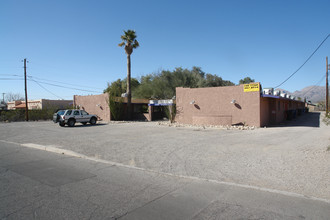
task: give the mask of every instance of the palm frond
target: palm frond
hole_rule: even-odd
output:
[[[125,42],[121,42],[121,43],[117,45],[120,47],[121,47],[125,45]]]
[[[125,32],[125,36],[126,35],[130,37],[130,39],[134,40],[136,37],[136,32],[133,30],[128,30]]]
[[[129,40],[127,36],[128,35],[122,35],[121,38],[124,42],[125,41]]]
[[[139,42],[136,40],[134,40],[134,42],[132,46],[134,48],[140,47],[139,46]]]
[[[136,48],[139,47],[139,44],[137,40],[136,39],[137,36],[135,31],[133,30],[128,29],[126,32],[124,29],[124,35],[121,35],[121,39],[123,42],[117,45],[121,47],[125,45],[125,44],[128,45],[132,46],[132,48]]]

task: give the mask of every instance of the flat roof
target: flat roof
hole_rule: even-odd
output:
[[[261,94],[261,97],[268,98],[280,99],[285,100],[293,101],[305,103],[303,101],[299,100],[292,99],[288,98],[280,97],[282,96],[269,95],[265,94]]]

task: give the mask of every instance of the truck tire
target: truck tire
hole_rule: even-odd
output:
[[[59,122],[59,125],[62,127],[66,126],[65,125],[65,123],[63,122]]]
[[[73,119],[69,119],[67,124],[68,124],[69,127],[73,127],[75,124],[75,120]]]
[[[98,120],[94,117],[93,116],[90,120],[90,124],[93,125],[95,125],[97,121]]]

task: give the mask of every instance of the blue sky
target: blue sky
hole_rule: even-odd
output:
[[[55,1],[39,0],[24,1],[12,0],[0,0],[0,93],[19,93],[24,96],[23,65],[22,60],[27,57],[27,74],[39,83],[28,81],[28,99],[39,99],[43,98],[54,99],[72,99],[73,94],[82,95],[101,93],[108,83],[120,78],[125,78],[127,73],[126,56],[123,48],[118,47],[123,30],[132,29],[136,31],[141,46],[132,53],[132,77],[138,77],[161,70],[172,70],[176,67],[190,68],[197,66],[207,73],[216,74],[224,79],[237,83],[241,79],[248,76],[261,83],[263,87],[274,87],[281,83],[305,61],[330,32],[329,24],[330,18],[330,1],[265,1],[246,0],[236,1],[181,1],[177,0],[157,1],[148,0],[136,1],[105,1],[59,0]],[[330,55],[330,37],[306,65],[280,88],[293,92],[317,83],[325,74],[325,57]],[[51,84],[91,91],[85,91],[56,87]],[[320,84],[325,85],[325,78]]]

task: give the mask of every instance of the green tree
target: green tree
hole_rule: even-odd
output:
[[[137,88],[134,93],[134,97],[137,98],[145,98],[147,99],[153,97],[153,92],[154,94],[153,86],[154,88],[152,81],[153,83],[153,75],[151,74],[147,74],[149,75],[143,76],[141,77],[140,84]]]
[[[131,119],[131,96],[132,98],[131,89],[131,61],[130,57],[133,51],[134,48],[135,50],[138,46],[139,48],[139,43],[136,39],[136,34],[134,30],[126,30],[128,31],[124,31],[124,35],[121,36],[121,38],[122,42],[117,45],[121,47],[125,46],[124,48],[127,55],[127,91],[126,89],[127,97],[127,118],[130,119]]]
[[[108,93],[110,90],[111,85],[113,86],[115,86],[111,84],[116,84],[117,87],[121,87],[121,91],[122,93],[126,93],[127,91],[127,78],[123,79],[124,80],[118,79],[118,80],[111,83],[108,82],[107,84],[107,88],[102,92],[104,93]],[[132,97],[134,97],[134,93],[137,88],[139,87],[140,83],[136,78],[131,78],[131,85]],[[117,96],[119,97],[122,95],[120,94]]]
[[[214,74],[215,75],[210,74],[206,74],[205,79],[205,83],[203,87],[212,87],[225,86],[229,86],[236,85],[230,81],[224,80],[220,77]]]
[[[220,77],[216,75],[207,74],[202,71],[200,67],[194,67],[190,70],[181,68],[177,68],[172,71],[166,70],[151,74],[141,77],[140,84],[136,90],[134,96],[138,98],[166,99],[171,99],[175,94],[176,87],[198,88],[205,87],[226,86],[235,85],[232,82],[224,80]]]
[[[131,93],[133,98],[135,90],[139,87],[140,83],[138,80],[139,79],[133,78],[131,76]],[[124,78],[122,81],[122,87],[124,91],[123,93],[127,93],[127,78]]]
[[[248,84],[254,82],[255,82],[255,80],[250,78],[251,77],[246,77],[243,79],[239,80],[239,84]]]
[[[122,82],[124,82],[120,79],[116,79],[118,80],[111,82],[113,83],[106,83],[108,84],[107,88],[102,92],[106,93],[110,93],[112,90],[112,92],[116,91],[114,96],[121,97],[121,94],[125,92],[125,88],[122,87]]]
[[[105,91],[106,92],[109,94],[109,98],[108,103],[110,110],[111,114],[111,118],[115,120],[121,120],[122,118],[123,108],[121,94],[123,93],[122,82],[119,78],[118,80],[111,83]]]

